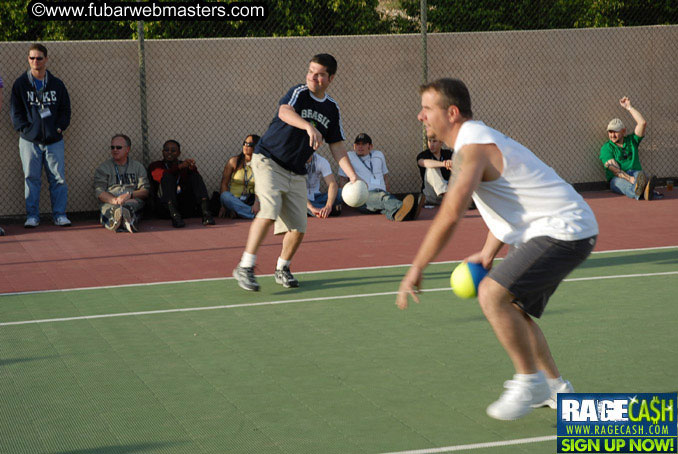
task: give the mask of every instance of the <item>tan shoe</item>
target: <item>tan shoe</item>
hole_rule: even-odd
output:
[[[413,207],[415,202],[413,194],[409,194],[403,199],[401,208],[395,213],[394,217],[394,221],[399,222],[403,221],[406,217],[411,211]]]
[[[652,200],[654,196],[654,189],[656,185],[656,176],[652,175],[650,179],[645,188],[643,196],[646,201]]]

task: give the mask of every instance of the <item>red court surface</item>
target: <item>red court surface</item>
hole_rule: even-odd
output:
[[[68,228],[56,227],[45,221],[38,228],[29,230],[18,224],[5,226],[8,236],[0,237],[0,293],[6,293],[230,277],[244,249],[250,221],[218,219],[216,226],[203,227],[198,219],[189,219],[185,229],[173,229],[167,220],[150,220],[141,224],[141,231],[135,234],[113,233],[92,222],[78,222]],[[400,223],[391,222],[381,215],[362,215],[348,209],[341,217],[322,220],[310,218],[306,237],[292,264],[292,272],[406,264],[410,263],[435,213],[436,209],[423,209],[419,220]],[[669,246],[678,245],[678,191],[664,192],[666,198],[649,202],[636,201],[607,192],[591,192],[583,194],[595,212],[600,226],[600,233],[596,251]],[[477,211],[469,211],[450,242],[435,261],[459,260],[481,248],[487,231]],[[258,252],[257,275],[272,274],[281,246],[281,238],[270,234]]]

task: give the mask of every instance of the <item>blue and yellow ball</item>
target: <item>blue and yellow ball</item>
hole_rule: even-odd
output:
[[[477,297],[478,286],[481,280],[487,275],[488,271],[480,263],[472,263],[462,262],[453,271],[450,278],[450,283],[454,292],[458,297],[467,299]]]

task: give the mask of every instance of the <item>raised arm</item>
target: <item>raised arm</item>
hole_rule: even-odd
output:
[[[309,145],[316,151],[323,143],[323,138],[321,133],[309,122],[301,117],[294,109],[291,105],[285,104],[281,104],[278,112],[278,116],[281,120],[290,125],[299,129],[305,130],[309,136]]]
[[[631,105],[630,99],[626,96],[620,99],[620,105],[628,111],[631,115],[636,123],[634,131],[635,134],[640,137],[644,137],[647,122],[641,113]]]

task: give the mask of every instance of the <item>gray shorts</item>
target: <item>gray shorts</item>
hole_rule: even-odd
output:
[[[490,271],[489,276],[509,291],[514,297],[514,302],[527,313],[537,318],[541,317],[549,299],[563,279],[589,256],[595,245],[597,236],[575,241],[565,241],[543,236],[534,238],[518,247],[511,247],[506,258]]]

